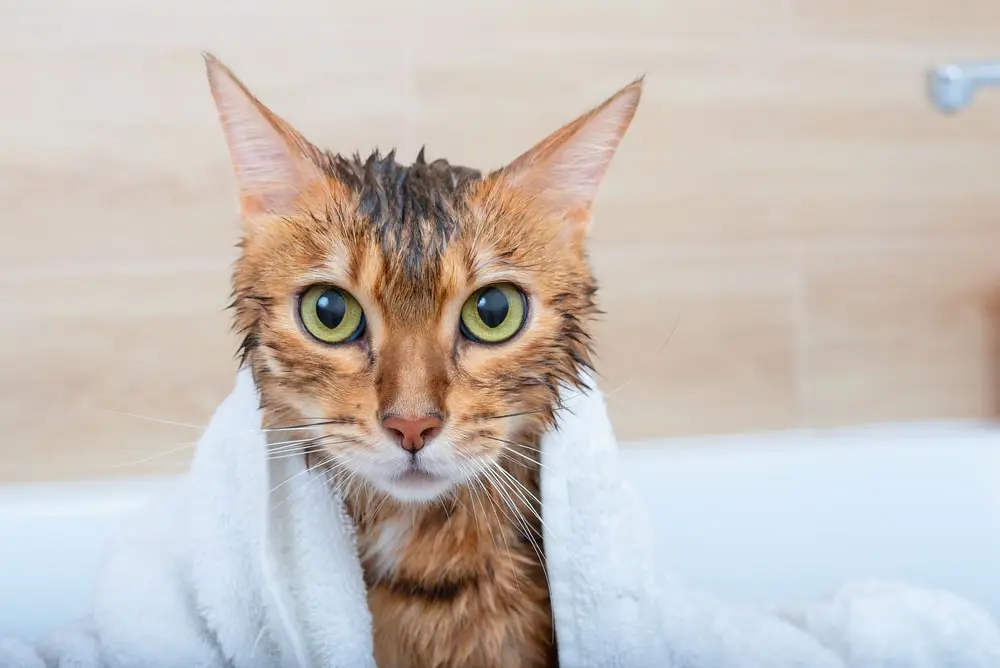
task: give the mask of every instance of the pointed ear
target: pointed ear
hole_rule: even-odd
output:
[[[501,172],[509,184],[524,191],[530,197],[573,223],[579,233],[585,232],[590,218],[590,210],[598,189],[619,144],[630,124],[640,100],[643,82],[640,78],[623,88],[600,105],[559,129],[505,167]]]
[[[228,68],[212,55],[205,53],[204,57],[211,91],[216,104],[240,190],[241,211],[245,220],[258,214],[290,214],[296,200],[302,192],[324,181],[325,177],[313,158],[320,152],[288,124],[260,103]]]

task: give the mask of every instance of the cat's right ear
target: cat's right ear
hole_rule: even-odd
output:
[[[292,213],[297,199],[304,192],[325,183],[325,176],[312,157],[317,155],[317,150],[287,123],[258,101],[229,69],[215,56],[204,54],[211,91],[216,104],[240,190],[241,213],[248,224],[257,216],[264,214],[282,215]]]

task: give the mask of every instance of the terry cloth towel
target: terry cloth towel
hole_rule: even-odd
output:
[[[218,408],[199,444],[191,469],[165,496],[153,500],[109,547],[92,617],[73,627],[57,631],[34,648],[11,639],[0,643],[0,668],[362,668],[373,666],[371,620],[352,529],[341,502],[322,476],[307,470],[302,457],[267,458],[256,387],[248,370],[242,370],[232,393]],[[566,390],[558,427],[542,439],[542,499],[547,563],[561,667],[570,668],[994,668],[1000,665],[1000,630],[992,618],[973,604],[946,593],[881,583],[851,583],[825,601],[771,609],[727,603],[680,583],[655,553],[645,509],[616,471],[617,447],[601,394],[588,378],[592,391]]]

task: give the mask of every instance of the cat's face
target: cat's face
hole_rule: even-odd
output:
[[[236,324],[246,337],[245,360],[252,366],[272,428],[306,424],[316,439],[308,444],[326,464],[402,501],[428,501],[480,476],[503,476],[497,465],[503,457],[537,459],[524,437],[551,425],[558,408],[560,385],[573,385],[590,362],[588,327],[594,311],[594,282],[583,250],[589,210],[597,186],[638,102],[640,86],[634,83],[596,109],[562,129],[502,170],[486,175],[441,161],[399,166],[392,155],[350,160],[320,152],[253,98],[219,62],[209,58],[209,74],[240,185],[245,236],[234,276]]]

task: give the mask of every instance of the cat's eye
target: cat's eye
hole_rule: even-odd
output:
[[[356,340],[365,330],[365,318],[362,308],[354,297],[342,289],[325,285],[318,285],[310,288],[302,295],[299,308],[301,321],[307,332],[321,342],[332,344],[346,343]]]
[[[496,284],[479,289],[463,304],[460,320],[460,330],[466,338],[479,343],[495,344],[507,341],[520,331],[526,319],[526,299],[523,292],[511,284]]]

